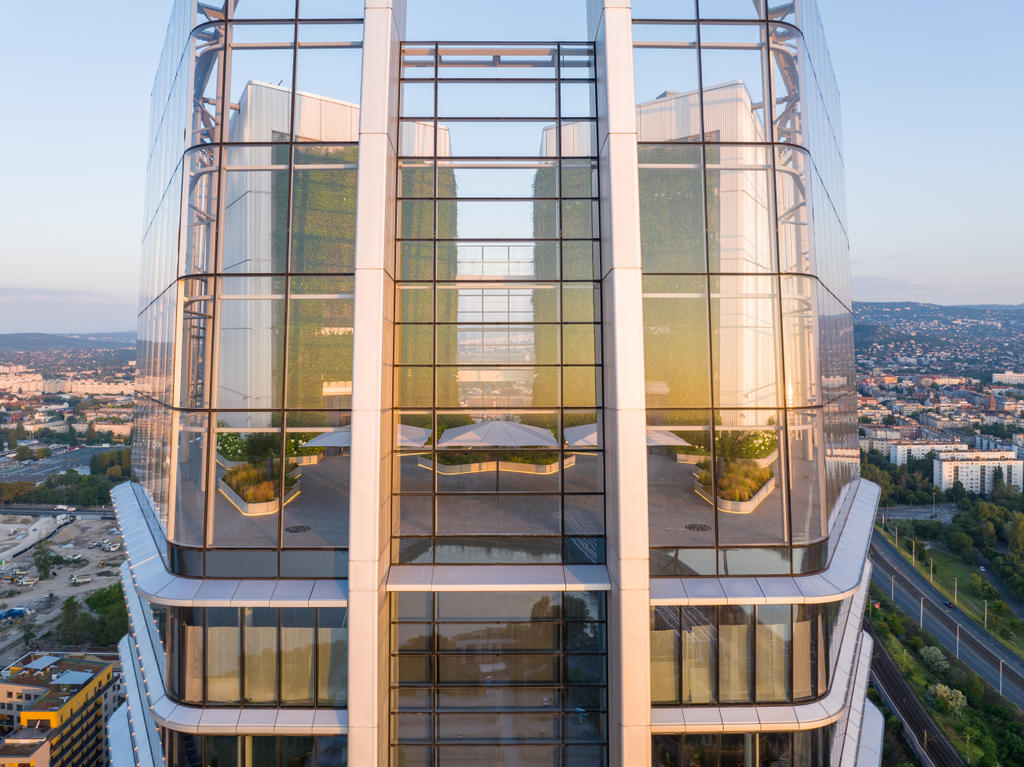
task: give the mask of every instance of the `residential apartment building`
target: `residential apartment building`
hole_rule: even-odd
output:
[[[1018,491],[1024,489],[1024,460],[1018,459],[1016,450],[999,450],[962,453],[946,453],[936,456],[933,461],[933,482],[935,486],[944,491],[952,488],[957,481],[961,482],[967,491],[984,495],[991,492],[998,477],[1007,485],[1015,487]]]
[[[1002,373],[994,373],[992,377],[992,382],[995,384],[1024,385],[1024,373],[1016,373],[1011,371],[1007,371]]]
[[[899,466],[906,465],[908,458],[919,460],[925,457],[930,453],[965,452],[970,448],[966,443],[954,442],[900,441],[891,443],[888,450],[889,462]]]
[[[113,491],[129,559],[123,570],[133,634],[122,642],[128,702],[110,726],[114,764],[525,766],[585,767],[716,763],[879,764],[881,716],[864,698],[872,641],[859,630],[871,568],[865,559],[879,490],[859,477],[851,308],[837,95],[814,2],[597,0],[510,3],[431,0],[177,2],[154,89],[142,287],[135,447],[138,481]]]
[[[113,696],[119,687],[115,663],[97,658],[47,655],[43,653],[30,653],[0,672],[0,718],[7,733],[0,743],[0,765],[46,767],[88,767],[103,763],[105,752],[104,713],[110,709]]]

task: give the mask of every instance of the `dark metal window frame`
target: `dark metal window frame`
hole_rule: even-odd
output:
[[[139,314],[140,323],[160,301],[176,294],[179,281],[196,288],[188,298],[206,300],[209,312],[200,319],[205,321],[208,335],[204,342],[207,372],[214,371],[219,342],[217,320],[220,297],[219,277],[282,279],[284,288],[283,301],[282,355],[287,353],[291,278],[320,277],[354,278],[354,269],[342,272],[295,272],[291,270],[292,230],[292,200],[296,171],[314,166],[296,162],[296,155],[304,149],[321,146],[358,147],[358,141],[305,141],[295,134],[295,117],[299,71],[298,60],[300,50],[362,47],[364,19],[360,17],[329,19],[301,18],[296,2],[292,16],[278,19],[227,19],[225,12],[201,6],[200,13],[207,11],[208,20],[195,25],[189,33],[189,39],[202,34],[207,49],[215,58],[216,98],[208,106],[200,95],[208,83],[185,83],[190,95],[191,110],[186,120],[191,131],[194,110],[212,110],[208,127],[200,133],[208,140],[185,139],[183,156],[178,159],[163,189],[161,200],[154,209],[154,223],[161,204],[190,199],[181,196],[189,190],[190,178],[185,172],[183,159],[194,153],[212,152],[212,164],[205,172],[213,174],[211,194],[215,209],[207,213],[206,233],[211,237],[206,247],[207,271],[189,272],[181,259],[191,212],[183,207],[178,210],[174,280],[145,302]],[[261,273],[224,272],[220,267],[223,240],[224,178],[230,168],[257,170],[262,168],[229,162],[228,150],[233,147],[260,147],[287,152],[287,161],[272,166],[287,174],[287,218],[284,237],[286,271]],[[228,142],[229,93],[231,50],[291,50],[290,110],[288,133],[281,142]],[[209,445],[214,444],[218,412],[258,412],[250,409],[215,408],[212,394],[213,374],[203,382],[206,388],[204,401],[197,407],[180,407],[178,402],[164,402],[161,397],[138,392],[143,411],[149,410],[139,431],[141,445],[147,453],[152,452],[148,443],[161,432],[146,421],[165,420],[163,439],[169,434],[168,424],[181,413],[205,414],[208,419],[205,437]],[[306,550],[312,552],[347,552],[347,546],[284,547],[284,512],[279,505],[277,546],[256,549],[218,546],[204,539],[203,546],[182,545],[169,541],[172,531],[162,530],[168,542],[170,568],[177,573],[179,564],[201,558],[199,571],[190,565],[188,575],[203,576],[206,551],[242,552],[251,551],[261,558],[273,550],[278,563],[276,572],[263,577],[309,577],[282,572],[281,559],[285,552]],[[238,28],[279,27],[292,27],[291,41],[233,43],[232,29]],[[326,26],[345,26],[354,32],[348,39],[335,41],[301,41],[301,29]],[[281,437],[280,456],[286,455],[288,412],[313,412],[287,406],[287,379],[282,373],[280,407],[258,411],[279,414]],[[142,343],[140,347],[140,378],[158,379],[160,374],[152,355],[158,353],[155,344]],[[145,461],[155,464],[139,471],[145,484],[170,482],[170,474],[178,468],[161,469],[157,456],[147,455]],[[206,519],[213,513],[214,455],[211,450],[205,468],[208,490],[203,512]],[[169,107],[174,86],[172,81],[168,90],[168,103],[163,105],[159,120],[153,132],[151,154],[159,149],[157,138]],[[173,336],[174,354],[169,359],[170,369],[178,367],[183,339]],[[187,46],[177,61],[176,78],[188,60],[189,50]],[[161,528],[165,528],[166,511],[153,510]],[[181,172],[181,189],[174,190],[170,184],[177,172]],[[159,505],[163,490],[150,486],[155,502]],[[316,412],[352,412],[343,408],[323,408]],[[166,454],[174,448],[166,443],[157,449]],[[284,500],[283,492],[279,491],[279,504]],[[184,73],[191,75],[192,68],[187,66]],[[164,370],[165,379],[171,370]]]
[[[439,617],[436,597],[431,593],[430,650],[402,650],[397,643],[397,627],[404,623],[423,625],[423,619],[400,618],[398,602],[400,594],[392,593],[390,607],[391,663],[389,712],[393,723],[389,729],[391,746],[429,747],[437,760],[437,750],[446,746],[475,745],[498,749],[505,746],[522,745],[555,746],[562,750],[564,760],[566,746],[599,747],[603,753],[603,761],[607,761],[608,730],[610,726],[607,692],[607,658],[608,654],[607,607],[604,592],[590,592],[599,598],[604,609],[603,614],[592,621],[565,616],[564,597],[571,596],[573,592],[563,592],[558,618],[503,620],[459,621],[445,620]],[[439,738],[438,714],[502,714],[501,708],[443,709],[438,706],[437,691],[445,689],[485,689],[492,688],[526,688],[557,691],[560,701],[559,709],[538,707],[515,709],[515,713],[546,713],[563,719],[596,715],[603,718],[604,740],[571,740],[566,738],[566,726],[560,725],[558,739],[523,741],[465,741]],[[473,655],[559,656],[558,683],[511,682],[499,684],[455,682],[445,684],[439,680],[437,657]],[[557,627],[559,646],[558,651],[446,650],[439,649],[437,624],[456,625],[461,623],[474,626],[482,624],[501,626],[538,623]],[[603,659],[604,683],[593,684],[569,683],[567,675],[568,655]],[[604,652],[567,650],[570,625],[600,623],[604,632]],[[431,719],[431,737],[429,741],[417,740],[399,741],[397,717],[402,714],[420,714]],[[431,682],[426,684],[419,682],[403,683],[398,676],[399,657],[417,657],[429,659]],[[571,707],[565,691],[569,688],[595,689],[603,705],[594,710],[582,710],[579,706]],[[416,708],[402,709],[398,692],[403,689],[427,690],[431,701],[429,709]],[[539,592],[535,595],[539,598],[544,594]]]
[[[674,26],[690,28],[694,34],[693,41],[673,43],[669,41],[658,43],[634,42],[634,49],[676,47],[696,50],[699,132],[693,141],[640,141],[638,146],[664,146],[684,144],[700,148],[703,219],[705,223],[704,247],[706,270],[701,272],[644,272],[644,276],[705,276],[707,283],[709,329],[713,327],[711,311],[712,279],[721,276],[751,276],[751,273],[711,272],[707,261],[710,245],[707,175],[709,166],[708,148],[713,146],[762,147],[765,151],[771,250],[774,269],[756,274],[773,280],[777,331],[780,335],[778,343],[778,390],[785,391],[785,339],[783,334],[782,277],[795,275],[812,279],[834,297],[840,306],[845,306],[818,274],[780,272],[778,261],[777,150],[801,151],[807,158],[810,171],[820,178],[811,153],[804,145],[768,140],[757,142],[720,141],[717,137],[706,137],[704,127],[704,94],[701,50],[734,47],[726,44],[701,42],[702,26],[713,22],[716,26],[761,27],[763,43],[738,46],[761,51],[761,68],[765,100],[762,104],[763,123],[769,139],[773,139],[775,131],[774,110],[765,108],[766,104],[775,105],[774,63],[770,52],[773,26],[786,27],[802,37],[802,31],[793,25],[766,18],[762,6],[760,18],[742,19],[716,19],[699,17],[691,20],[646,18],[633,20],[634,26]],[[715,501],[714,545],[697,547],[676,546],[668,547],[651,546],[652,561],[651,576],[697,576],[682,568],[672,572],[662,572],[654,562],[655,556],[664,562],[666,557],[678,559],[686,551],[715,551],[717,575],[728,575],[723,569],[723,553],[733,549],[770,549],[788,553],[791,574],[818,572],[828,567],[830,536],[837,536],[842,528],[835,524],[834,509],[826,510],[831,527],[817,540],[802,544],[792,543],[792,515],[791,486],[787,475],[782,497],[786,544],[725,544],[719,539],[717,478],[711,478]],[[823,391],[821,404],[807,407],[787,407],[784,402],[769,410],[780,413],[819,411],[824,429],[829,410],[851,394],[851,389],[827,400]],[[785,465],[789,474],[789,437],[788,418],[784,418],[778,431],[780,456],[785,451]],[[708,413],[748,408],[721,407],[716,404],[713,382],[709,381],[710,401]],[[716,444],[715,418],[711,417],[711,446]],[[709,363],[709,375],[714,377],[713,358]],[[717,474],[716,461],[711,461],[711,471]],[[826,197],[836,211],[826,188]],[[804,204],[811,205],[809,193]]]
[[[403,196],[400,183],[396,201],[396,215],[405,202],[425,202],[434,207],[432,238],[404,238],[396,231],[396,255],[403,242],[430,243],[434,261],[430,280],[398,278],[395,282],[396,303],[404,286],[420,286],[435,293],[440,289],[472,288],[478,283],[453,279],[439,279],[437,271],[437,245],[445,243],[552,243],[561,258],[561,242],[588,242],[592,251],[599,246],[600,238],[564,238],[561,225],[563,201],[590,201],[595,212],[599,196],[600,178],[589,196],[565,195],[561,176],[565,167],[589,165],[591,174],[597,174],[597,155],[561,156],[562,122],[596,122],[596,83],[595,50],[592,43],[558,42],[423,42],[407,41],[402,44],[400,84],[431,84],[434,102],[433,114],[416,117],[400,112],[399,122],[430,123],[434,149],[431,155],[399,155],[398,174],[409,164],[422,163],[431,169],[433,193],[428,196]],[[537,285],[551,286],[558,290],[560,307],[563,286],[592,286],[595,290],[595,322],[565,322],[559,310],[559,320],[547,322],[478,321],[456,322],[439,321],[435,312],[430,322],[397,322],[398,327],[413,325],[433,328],[431,363],[406,365],[399,364],[398,332],[394,341],[395,379],[405,367],[431,370],[431,407],[401,407],[395,402],[395,423],[399,423],[403,415],[430,416],[432,430],[436,435],[438,418],[459,407],[438,404],[435,377],[437,368],[524,369],[546,368],[558,371],[558,405],[551,406],[511,407],[469,407],[461,409],[476,412],[540,412],[554,416],[562,434],[567,414],[594,411],[601,431],[603,427],[602,406],[603,362],[598,358],[594,365],[497,363],[492,365],[476,363],[438,365],[436,331],[443,326],[457,327],[461,325],[502,328],[524,325],[542,325],[560,328],[574,324],[594,328],[599,346],[603,323],[600,314],[600,271],[590,280],[565,280],[559,261],[558,279],[505,278],[499,283],[482,281],[498,289],[527,289]],[[455,205],[463,201],[555,202],[557,210],[558,235],[554,237],[509,238],[439,237],[436,220],[438,200]],[[438,168],[450,162],[454,169],[460,161],[516,165],[525,162],[549,164],[556,176],[556,195],[537,197],[466,197],[442,194],[438,188]],[[550,122],[555,130],[556,151],[550,156],[489,155],[442,155],[438,153],[438,125],[448,122],[469,123],[520,122]],[[554,114],[541,117],[443,117],[438,115],[439,83],[552,85],[555,93]],[[556,536],[531,534],[473,535],[437,535],[437,497],[457,498],[465,493],[439,493],[435,474],[433,492],[401,493],[397,485],[393,491],[396,497],[427,497],[432,498],[433,535],[394,536],[392,558],[395,563],[402,561],[401,548],[404,542],[430,541],[430,561],[436,561],[434,543],[443,544],[445,540],[515,541],[524,540],[562,540],[560,562],[575,561],[569,545],[576,538],[583,547],[596,546],[596,561],[605,561],[604,536],[565,536],[564,512],[560,511],[562,533]],[[486,77],[444,76],[445,46],[468,55],[478,54],[479,65],[500,67],[502,52],[514,56],[517,49],[531,52],[546,48],[549,59],[538,59],[539,63],[551,69],[552,75],[547,77]],[[566,405],[563,399],[561,373],[564,368],[576,368],[593,371],[597,383],[596,400],[592,405]],[[561,115],[561,83],[586,83],[593,91],[594,114],[574,118]],[[567,491],[561,480],[557,491],[508,493],[497,491],[473,494],[526,497],[530,495],[559,496],[560,509],[564,509],[566,495],[601,496],[603,517],[604,478],[597,493]],[[604,441],[602,436],[597,446],[574,451],[562,441],[555,447],[536,450],[545,453],[557,452],[559,463],[574,452],[592,453],[598,456],[604,474]],[[575,54],[587,57],[587,77],[566,77],[562,74],[565,58]],[[416,67],[433,68],[432,77],[406,77],[406,56],[408,51],[420,58]],[[438,451],[435,444],[421,449],[395,449],[394,457],[415,453],[427,454],[436,465]],[[479,447],[480,452],[521,452],[513,449]],[[466,62],[453,61],[452,68],[465,68]],[[498,49],[498,53],[488,54],[488,48]],[[599,226],[596,217],[591,226]]]

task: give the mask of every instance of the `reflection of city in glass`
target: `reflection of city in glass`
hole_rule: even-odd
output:
[[[648,427],[660,436],[649,441],[648,474],[652,574],[740,574],[809,572],[820,569],[826,556],[826,539],[841,490],[855,474],[851,321],[848,296],[823,265],[810,262],[810,238],[835,215],[826,190],[813,202],[809,189],[822,184],[808,158],[801,93],[803,49],[793,27],[759,21],[748,12],[727,9],[720,23],[656,23],[657,9],[647,19],[641,7],[633,16],[644,296]],[[765,115],[769,93],[777,108]],[[826,155],[836,147],[829,142],[820,149]]]
[[[519,0],[176,0],[153,93],[142,278],[135,480],[113,491],[130,561],[122,572],[133,634],[120,645],[128,701],[109,727],[115,765],[475,767],[492,762],[510,767],[877,764],[882,717],[863,697],[873,644],[860,629],[871,569],[865,562],[878,489],[858,477],[852,368],[852,332],[837,95],[814,3],[803,0]]]
[[[400,450],[395,460],[396,545],[392,555],[396,563],[513,563],[602,562],[604,558],[600,399],[600,284],[594,267],[597,244],[594,69],[592,45],[407,45],[403,48],[399,137],[399,205],[395,406]]]
[[[213,576],[242,575],[255,566],[295,576],[344,571],[344,558],[332,553],[277,554],[272,550],[347,547],[352,352],[361,24],[308,25],[291,26],[240,23],[199,27],[193,34],[192,147],[185,152],[183,252],[177,275],[180,368],[168,377],[170,401],[154,398],[152,408],[183,407],[176,419],[152,421],[166,432],[170,473],[155,470],[148,485],[182,571]],[[162,295],[173,300],[173,288]]]

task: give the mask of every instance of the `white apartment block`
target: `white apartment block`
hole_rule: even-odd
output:
[[[1024,373],[1016,373],[1011,371],[1007,371],[1003,373],[994,373],[992,378],[993,384],[1000,384],[1020,385],[1024,384]]]
[[[960,481],[968,492],[986,494],[991,491],[996,471],[1001,469],[1004,482],[1020,490],[1024,487],[1024,460],[1018,459],[1015,451],[989,451],[987,452],[949,453],[937,456],[933,463],[933,483],[940,489],[945,491],[953,487],[956,481]]]
[[[902,441],[889,444],[889,462],[899,466],[906,465],[908,458],[919,460],[927,456],[929,452],[941,453],[954,452],[966,452],[969,448],[965,443],[953,442],[911,441]]]

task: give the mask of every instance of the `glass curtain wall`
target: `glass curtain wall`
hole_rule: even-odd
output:
[[[848,602],[807,605],[741,605],[700,607],[662,606],[652,608],[650,629],[652,706],[772,703],[810,700],[827,694],[845,622],[839,619],[848,612]]]
[[[601,332],[598,236],[594,52],[591,44],[442,44],[409,42],[402,47],[397,223],[393,507],[393,561],[400,563],[600,563],[605,559],[601,401]]]
[[[167,689],[170,699],[191,705],[219,706],[314,707],[345,708],[347,699],[348,637],[348,617],[346,608],[278,608],[248,607],[186,608],[171,607],[167,609]]]
[[[436,765],[479,765],[495,761],[532,767],[599,767],[606,764],[607,727],[605,595],[597,592],[535,593],[401,593],[392,597],[391,763],[408,767]]]
[[[806,107],[823,101],[792,11],[747,0],[668,3],[639,0],[632,5],[639,176],[648,443],[648,488],[652,575],[744,575],[813,572],[827,565],[827,538],[842,491],[856,475],[851,304],[843,280],[848,268],[845,232],[816,166],[818,153],[831,165],[841,165],[836,141],[817,141],[807,119],[825,119],[826,110]]]
[[[354,249],[362,45],[362,3],[236,1],[202,5],[191,14],[194,24],[173,78],[158,73],[158,88],[169,93],[166,102],[154,101],[155,131],[147,199],[157,199],[146,239],[161,242],[159,254],[144,245],[143,311],[140,315],[140,476],[169,541],[171,570],[194,576],[346,577],[347,567]],[[186,139],[181,146],[165,134],[177,130]],[[154,178],[171,176],[165,187]]]
[[[652,754],[651,767],[756,767],[819,767],[830,764],[835,727],[831,725],[823,728],[798,732],[673,735],[656,735],[652,737]]]
[[[168,730],[164,730],[165,757],[168,767],[347,767],[347,736],[321,736],[197,735]]]

